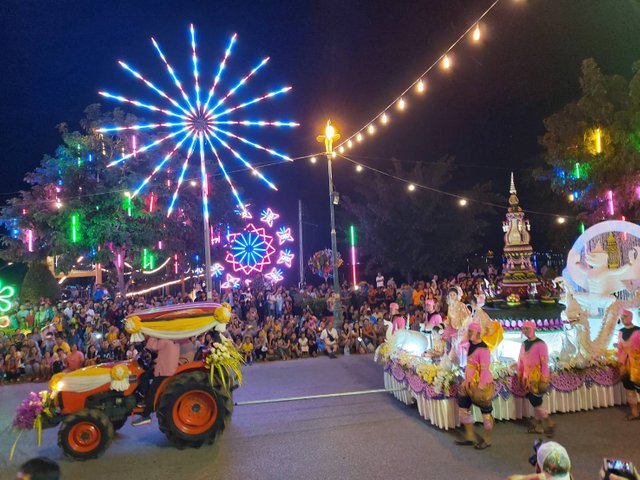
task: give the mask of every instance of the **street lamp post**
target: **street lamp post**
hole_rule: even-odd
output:
[[[331,124],[330,120],[328,120],[325,129],[324,135],[317,136],[317,142],[324,143],[328,166],[329,199],[331,228],[331,241],[333,272],[333,287],[334,295],[333,312],[335,324],[339,327],[342,323],[340,289],[338,276],[337,253],[337,246],[334,205],[337,204],[337,194],[334,190],[332,171],[333,145],[333,141],[339,140],[340,136]]]

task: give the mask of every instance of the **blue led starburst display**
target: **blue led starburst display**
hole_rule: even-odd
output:
[[[213,160],[228,184],[241,210],[246,210],[237,190],[225,167],[224,156],[232,157],[273,189],[277,190],[276,186],[261,173],[238,149],[238,145],[247,146],[283,160],[292,160],[288,156],[236,134],[235,130],[248,127],[296,127],[300,125],[296,122],[276,120],[250,120],[236,116],[246,108],[290,91],[292,86],[281,87],[254,98],[236,102],[235,98],[245,84],[269,62],[269,56],[263,59],[242,78],[220,93],[223,73],[237,39],[237,34],[232,35],[208,92],[201,90],[201,81],[196,44],[196,33],[193,23],[190,28],[191,59],[193,67],[193,94],[188,93],[156,40],[152,37],[152,43],[180,96],[175,99],[124,61],[119,61],[120,66],[162,98],[166,105],[158,106],[106,91],[98,92],[104,97],[160,114],[166,117],[160,122],[100,128],[98,132],[107,133],[163,130],[162,136],[147,144],[134,147],[133,151],[113,160],[108,166],[115,166],[140,153],[148,151],[170,140],[174,147],[160,158],[151,172],[132,193],[133,198],[144,189],[158,172],[171,166],[171,158],[182,148],[186,153],[185,161],[174,170],[178,173],[174,191],[167,212],[168,217],[173,211],[193,154],[199,154],[199,168],[202,185],[203,216],[208,220],[208,164]]]

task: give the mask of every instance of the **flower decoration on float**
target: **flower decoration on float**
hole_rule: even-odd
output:
[[[127,365],[123,363],[120,363],[113,366],[110,372],[112,380],[110,386],[112,390],[118,391],[122,392],[127,390],[130,386],[129,379],[130,371]]]
[[[43,422],[44,417],[53,417],[54,413],[49,391],[42,391],[38,393],[34,392],[30,392],[26,398],[18,405],[15,416],[12,423],[13,428],[18,431],[18,435],[12,446],[9,456],[9,462],[13,458],[16,448],[21,436],[25,431],[29,431],[35,429],[37,433],[37,446],[41,446]]]
[[[221,342],[215,342],[203,358],[203,362],[209,371],[209,379],[212,387],[217,387],[219,383],[226,389],[230,388],[235,382],[242,384],[243,376],[242,378],[241,366],[245,363],[241,354],[230,341],[221,335]]]

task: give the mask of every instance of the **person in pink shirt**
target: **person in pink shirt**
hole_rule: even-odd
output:
[[[632,323],[633,317],[632,313],[628,310],[623,310],[620,319],[623,325],[618,334],[617,353],[621,379],[626,392],[627,401],[630,408],[630,413],[626,418],[629,420],[640,420],[640,415],[638,404],[638,392],[640,392],[640,327],[636,326]]]
[[[481,326],[477,323],[469,323],[468,328],[469,347],[463,383],[458,388],[458,401],[460,420],[464,428],[464,439],[455,442],[459,445],[472,445],[477,449],[485,449],[492,445],[492,431],[494,424],[492,413],[492,401],[494,390],[493,378],[490,370],[491,358],[491,353],[488,347],[481,339]],[[484,430],[484,435],[476,434],[474,427],[474,419],[471,409],[473,405],[479,406],[482,415]]]
[[[399,305],[395,302],[390,304],[390,313],[392,320],[392,333],[396,333],[396,331],[405,329],[406,325],[406,319],[399,314]]]
[[[161,339],[153,337],[147,337],[146,349],[157,352],[153,370],[153,376],[150,385],[143,383],[141,376],[141,387],[147,387],[145,392],[140,389],[145,398],[145,407],[143,412],[132,424],[134,427],[151,423],[151,413],[153,410],[155,394],[165,378],[173,375],[176,371],[179,364],[180,348],[178,344],[171,340]]]
[[[530,320],[523,322],[522,331],[526,338],[521,347],[517,365],[518,377],[527,394],[527,398],[534,408],[534,419],[528,433],[544,433],[550,437],[554,435],[555,425],[550,419],[548,410],[543,406],[543,397],[549,385],[550,377],[547,345],[544,341],[536,337],[536,323]]]
[[[441,314],[436,310],[435,303],[434,299],[426,299],[425,304],[426,310],[424,322],[424,330],[431,331],[433,327],[441,325],[443,321]]]
[[[70,371],[78,370],[79,368],[83,367],[84,363],[84,357],[83,353],[79,351],[77,345],[74,344],[71,348],[71,352],[67,356],[65,360],[66,368]]]

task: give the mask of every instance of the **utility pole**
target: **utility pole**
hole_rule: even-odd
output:
[[[298,223],[299,251],[298,255],[299,261],[299,267],[300,287],[304,284],[305,280],[304,271],[304,264],[303,241],[303,223],[302,202],[300,199],[298,202]]]
[[[332,158],[336,155],[333,151],[333,140],[340,140],[340,136],[332,125],[329,120],[326,125],[324,135],[317,136],[318,141],[325,144],[325,152],[327,159],[328,170],[329,192],[330,219],[331,223],[331,243],[333,270],[333,290],[334,302],[333,306],[334,322],[338,328],[342,325],[340,289],[338,274],[337,257],[337,245],[335,219],[334,205],[337,205],[338,196],[334,189],[332,169]]]

